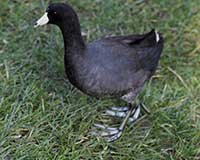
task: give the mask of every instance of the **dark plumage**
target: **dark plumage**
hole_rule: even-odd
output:
[[[154,30],[144,35],[136,35],[118,36],[102,38],[94,41],[86,45],[82,37],[78,18],[74,10],[69,5],[61,3],[56,4],[52,4],[47,8],[48,23],[57,25],[61,29],[63,36],[65,48],[65,54],[64,58],[65,66],[65,70],[69,80],[73,85],[86,94],[99,98],[108,97],[113,97],[120,98],[130,103],[131,103],[138,94],[146,81],[152,76],[155,71],[159,61],[163,46],[163,37]],[[35,25],[40,25],[38,21]]]

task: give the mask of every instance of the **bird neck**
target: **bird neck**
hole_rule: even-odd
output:
[[[59,26],[62,32],[63,37],[64,41],[65,53],[66,54],[72,50],[77,49],[83,49],[85,48],[85,44],[82,36],[81,33],[80,25],[78,19],[74,20],[70,21],[72,22],[64,22],[60,25]]]

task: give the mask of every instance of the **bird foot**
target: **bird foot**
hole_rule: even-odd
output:
[[[122,118],[126,117],[128,110],[129,112],[129,107],[112,107],[112,108],[105,111],[104,115],[111,116],[117,118]],[[141,109],[141,103],[139,106],[134,108],[128,121],[130,122],[134,122],[139,116]]]
[[[107,142],[112,142],[120,138],[125,127],[125,123],[123,123],[119,126],[121,127],[110,127],[107,125],[97,124],[95,123],[93,128],[93,132],[92,130],[91,135],[95,136],[99,136],[104,138]],[[113,107],[109,110],[106,110],[106,112],[104,114],[115,117],[121,118],[125,118],[127,115],[128,110],[129,112],[129,107]],[[139,117],[141,108],[139,107],[141,106],[136,106],[138,107],[134,108],[129,119],[128,118],[129,122],[135,122]]]
[[[95,130],[91,132],[91,135],[95,136],[99,136],[104,138],[107,142],[111,142],[119,138],[120,138],[121,134],[122,136],[122,132],[119,128],[109,127],[106,125],[98,124],[94,124],[94,126]]]

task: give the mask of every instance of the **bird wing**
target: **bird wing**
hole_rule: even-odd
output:
[[[161,37],[161,35],[155,31],[153,28],[153,30],[145,34],[141,35],[132,35],[120,36],[106,37],[107,40],[113,41],[117,41],[123,44],[128,45],[131,47],[150,47],[154,46],[160,41]]]

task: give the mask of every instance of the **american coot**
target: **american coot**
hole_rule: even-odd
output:
[[[106,130],[100,134],[106,136],[108,141],[114,141],[120,137],[130,116],[134,120],[138,118],[140,111],[140,106],[134,107],[133,102],[147,80],[152,76],[155,71],[159,61],[163,46],[163,39],[160,33],[158,33],[154,30],[148,33],[141,35],[131,35],[107,37],[99,39],[87,44],[84,41],[81,34],[80,24],[77,15],[70,5],[62,3],[54,3],[49,5],[44,15],[35,23],[35,27],[47,24],[55,24],[61,29],[64,41],[65,51],[64,57],[65,69],[69,81],[76,87],[84,93],[97,98],[113,97],[121,99],[128,103],[128,107],[112,108],[113,111],[124,111],[126,114],[124,119],[119,128],[108,128],[107,127],[97,124],[95,126]],[[114,112],[108,111],[108,114],[112,114]],[[93,132],[93,134],[97,134],[97,132]]]

